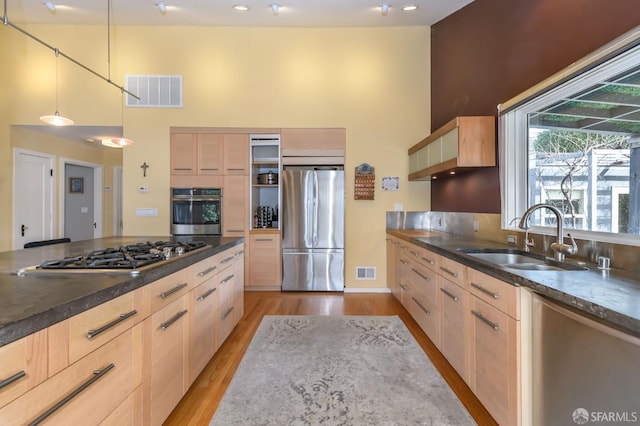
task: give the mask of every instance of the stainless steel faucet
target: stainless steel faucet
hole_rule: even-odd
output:
[[[528,231],[529,227],[528,222],[529,217],[534,211],[542,208],[546,208],[552,211],[556,217],[556,223],[557,239],[550,247],[554,253],[554,257],[557,261],[562,262],[565,260],[565,254],[574,255],[576,254],[578,250],[576,242],[572,235],[568,234],[571,244],[564,244],[564,240],[563,223],[564,219],[561,211],[553,205],[545,204],[535,204],[528,208],[522,217],[519,224],[519,228]]]

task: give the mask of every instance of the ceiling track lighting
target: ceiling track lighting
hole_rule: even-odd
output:
[[[390,6],[387,4],[383,4],[380,6],[382,15],[385,16],[388,14]]]
[[[276,16],[279,14],[279,10],[280,6],[279,4],[271,4],[270,6],[272,10],[273,15]]]
[[[161,14],[166,14],[167,8],[167,6],[162,2],[158,2],[160,3],[156,3],[156,5],[158,9]]]
[[[60,116],[58,109],[58,61],[59,51],[56,47],[54,50],[56,58],[56,69],[55,106],[55,111],[54,115],[41,116],[40,120],[50,125],[59,126],[65,126],[74,124],[73,120],[62,116]]]
[[[56,10],[56,5],[53,3],[49,1],[45,1],[47,2],[43,2],[43,5],[52,13],[54,13]]]

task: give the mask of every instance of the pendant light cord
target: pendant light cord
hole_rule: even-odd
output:
[[[59,64],[58,60],[59,54],[59,49],[55,47],[54,51],[56,59],[56,68],[55,79],[56,77],[55,86],[55,115],[59,115],[58,102],[58,95],[59,89],[58,85],[59,79]]]

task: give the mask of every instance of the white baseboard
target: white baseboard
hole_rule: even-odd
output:
[[[349,288],[344,288],[344,293],[390,293],[391,291],[388,287],[382,288],[353,288],[347,287]]]

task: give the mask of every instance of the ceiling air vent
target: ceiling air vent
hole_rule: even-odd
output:
[[[126,75],[126,90],[135,94],[141,99],[135,99],[132,95],[127,95],[126,100],[126,106],[132,107],[171,108],[183,108],[182,92],[182,75]]]
[[[376,278],[376,267],[369,266],[365,267],[361,266],[362,267],[356,267],[356,279],[359,280],[375,280]]]

